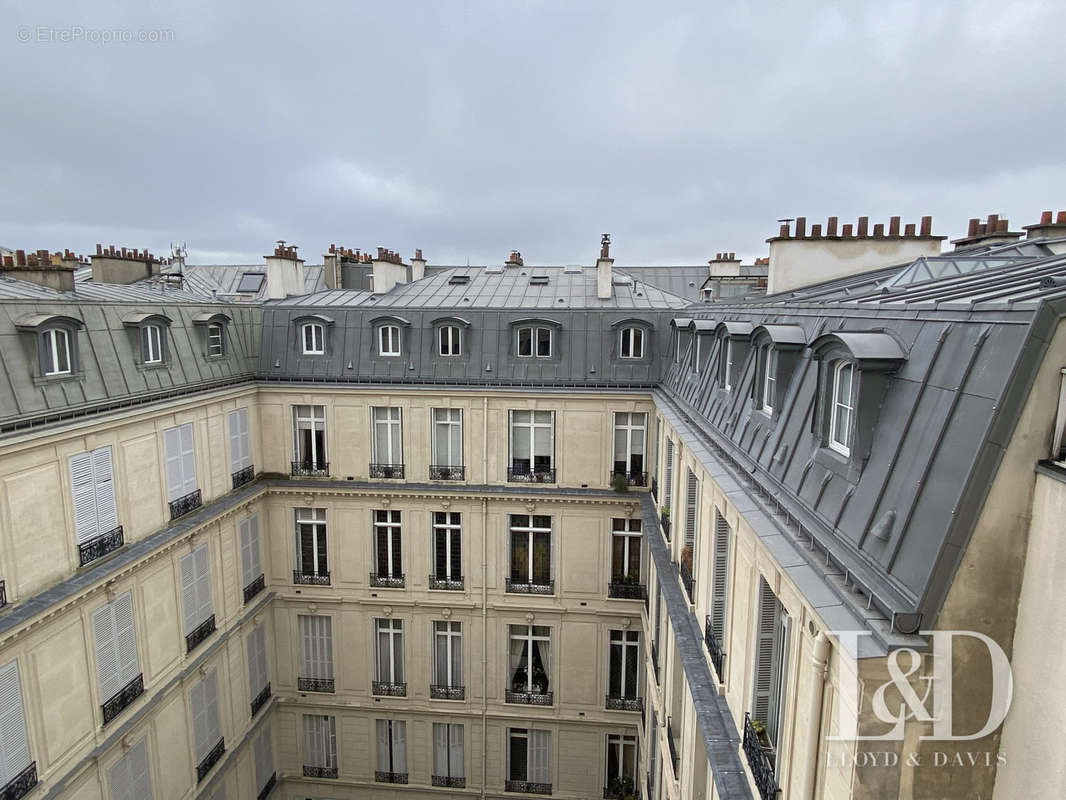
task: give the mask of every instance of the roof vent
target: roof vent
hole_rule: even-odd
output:
[[[549,275],[534,275],[529,278],[529,285],[548,285],[549,281]]]
[[[565,265],[563,270],[564,274],[581,274],[584,272],[582,265],[572,264],[570,265]]]
[[[489,265],[484,268],[485,273],[492,274],[502,274],[504,271],[504,267],[501,265]]]
[[[613,277],[613,284],[617,286],[626,286],[633,285],[633,280],[630,276],[619,274],[615,274]]]
[[[450,277],[448,281],[448,285],[462,285],[470,283],[470,276],[467,274],[455,274]]]

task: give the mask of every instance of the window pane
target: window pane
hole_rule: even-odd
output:
[[[518,356],[532,356],[533,352],[532,341],[533,329],[529,328],[520,328],[518,331]]]
[[[546,328],[537,328],[537,356],[542,357],[551,355],[551,330]]]

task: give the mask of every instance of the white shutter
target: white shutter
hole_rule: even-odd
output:
[[[265,726],[255,742],[254,751],[257,790],[261,790],[267,783],[274,772],[272,759],[270,730],[269,726]]]
[[[195,557],[197,616],[197,625],[207,620],[213,614],[211,592],[208,545],[204,544],[195,550],[191,555]]]
[[[299,618],[301,630],[302,656],[303,663],[302,672],[303,677],[318,679],[329,679],[333,678],[331,627],[331,617],[302,615]]]
[[[96,504],[96,493],[92,467],[92,453],[86,452],[71,456],[69,462],[76,542],[80,544],[98,535]]]
[[[217,672],[211,671],[203,680],[205,687],[204,697],[206,708],[207,743],[208,753],[222,738],[218,700],[218,691]]]
[[[104,533],[109,532],[118,526],[117,510],[113,472],[112,451],[110,447],[104,447],[91,452],[93,473],[95,485],[95,495],[98,533]]]
[[[12,661],[0,669],[0,786],[5,785],[30,764],[32,760],[30,756],[18,666],[17,661]]]
[[[197,486],[194,441],[194,431],[192,423],[186,423],[180,427],[183,482],[183,488],[180,496],[186,495],[196,490]]]
[[[321,729],[322,716],[304,715],[305,741],[307,762],[308,766],[325,766]]]
[[[111,604],[114,626],[114,634],[120,689],[132,681],[140,674],[137,651],[132,598],[132,590],[115,599]]]
[[[674,455],[674,444],[671,439],[667,439],[666,450],[664,486],[664,490],[663,499],[661,504],[670,507],[672,503],[672,486]]]
[[[551,731],[531,730],[529,731],[528,748],[528,765],[527,770],[529,782],[536,783],[551,784],[550,760],[551,756]]]
[[[392,727],[393,749],[393,771],[399,773],[408,773],[406,751],[406,721],[392,721]]]
[[[120,681],[118,647],[115,636],[114,621],[111,604],[105,604],[92,613],[92,619],[95,653],[97,663],[101,701],[105,701],[113,697],[124,686]]]
[[[109,777],[111,800],[151,800],[152,796],[147,752],[146,739],[143,738],[110,768]]]
[[[690,468],[687,472],[686,503],[685,540],[685,545],[694,549],[698,507],[698,481]]]
[[[464,742],[464,726],[460,724],[451,724],[447,726],[449,734],[449,775],[452,777],[463,777],[465,773]]]
[[[247,586],[262,574],[259,543],[258,520],[257,515],[243,520],[239,523],[243,585]]]
[[[378,771],[390,771],[389,754],[389,741],[388,720],[378,719],[376,723],[377,757]]]
[[[728,599],[728,585],[729,563],[731,540],[731,530],[728,524],[720,512],[716,512],[716,521],[714,538],[712,584],[712,602],[711,613],[713,630],[718,635],[723,648],[725,647],[725,631],[726,611]]]
[[[229,438],[230,448],[231,473],[236,472],[243,468],[242,455],[240,417],[240,410],[236,410],[228,413]]]
[[[175,428],[164,429],[164,439],[168,500],[172,501],[182,496],[184,483],[181,441],[181,429]]]
[[[255,629],[248,639],[247,645],[249,670],[249,687],[252,700],[263,690],[268,682],[265,646],[265,628],[261,626]]]
[[[758,630],[756,644],[754,695],[752,716],[765,725],[769,722],[774,664],[775,627],[778,609],[778,601],[765,579],[760,578],[759,583],[760,591],[758,611]]]
[[[183,603],[184,629],[186,634],[190,633],[198,626],[197,615],[198,606],[197,599],[197,579],[195,567],[195,553],[191,553],[182,557],[181,562],[182,597]]]
[[[196,762],[201,763],[210,749],[211,745],[207,743],[209,735],[208,728],[206,696],[206,680],[202,680],[193,686],[190,692],[190,704],[192,712]]]
[[[449,739],[449,725],[442,723],[433,723],[434,743],[434,775],[443,776],[449,776],[449,755],[448,751]]]

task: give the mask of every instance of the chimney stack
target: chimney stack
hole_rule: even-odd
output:
[[[372,260],[373,278],[373,291],[377,294],[386,293],[399,284],[405,284],[410,282],[412,278],[412,268],[404,263],[398,253],[387,248],[377,247],[377,258]],[[421,266],[424,268],[424,261]]]
[[[25,250],[19,249],[12,254],[4,256],[0,263],[0,272],[9,277],[62,292],[71,292],[75,291],[74,276],[75,268],[85,262],[66,249],[51,254],[46,248],[27,254]]]
[[[1066,211],[1058,211],[1056,215],[1051,211],[1043,211],[1038,224],[1024,226],[1027,238],[1032,239],[1043,237],[1053,239],[1066,237]]]
[[[1020,231],[1014,232],[1009,230],[1008,220],[996,214],[989,214],[983,223],[977,218],[971,218],[968,224],[966,236],[951,241],[955,246],[955,251],[963,250],[981,246],[1009,243],[1021,238],[1024,234]]]
[[[266,267],[266,291],[265,296],[269,299],[282,299],[288,296],[303,294],[305,290],[305,279],[304,260],[297,255],[297,246],[288,244],[283,240],[278,240],[273,253],[265,257]]]
[[[603,300],[611,299],[613,293],[613,265],[614,261],[609,255],[611,236],[608,232],[601,235],[601,249],[597,264],[597,298]]]
[[[524,262],[520,252],[516,250],[511,250],[507,260],[505,262],[505,267],[512,268],[524,266]]]
[[[421,248],[416,248],[414,255],[411,260],[410,264],[411,270],[411,280],[416,281],[425,277],[425,271],[426,261],[423,256]]]
[[[170,264],[167,259],[157,258],[146,249],[142,251],[135,248],[117,248],[113,245],[105,248],[100,244],[96,244],[96,254],[91,257],[92,269],[92,282],[111,284],[130,284],[143,279],[159,275],[161,266]]]

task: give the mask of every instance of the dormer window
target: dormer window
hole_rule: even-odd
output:
[[[221,357],[225,352],[224,326],[219,323],[210,323],[207,328],[207,355],[210,357]]]
[[[68,378],[81,376],[77,337],[77,331],[85,325],[80,319],[57,314],[39,313],[29,313],[14,320],[15,327],[24,335],[27,347],[35,350],[36,365],[33,376],[38,380],[63,380]]]
[[[378,328],[379,356],[395,357],[401,355],[400,332],[399,327],[394,325],[384,325]]]
[[[319,323],[310,322],[302,324],[301,331],[301,340],[303,344],[303,355],[321,355],[325,353],[324,344],[324,326]]]
[[[731,391],[734,379],[734,350],[732,340],[727,336],[721,339],[721,353],[718,364],[719,368],[718,381],[721,388],[727,391]]]
[[[752,323],[737,321],[723,321],[716,326],[716,332],[719,343],[719,353],[717,369],[717,382],[720,389],[730,393],[739,383],[739,367],[745,363],[750,347],[750,338],[753,328]]]
[[[142,327],[141,332],[142,360],[144,364],[158,364],[163,362],[163,349],[164,335],[162,327],[156,324],[149,324]]]
[[[170,318],[158,313],[150,312],[132,311],[122,317],[123,324],[130,332],[130,345],[139,368],[157,368],[166,365],[169,361],[169,346],[167,335],[171,322]]]
[[[438,337],[439,355],[444,356],[459,356],[462,354],[461,347],[462,333],[461,328],[455,325],[443,325],[438,330]]]
[[[621,358],[626,359],[640,359],[644,357],[644,329],[636,327],[627,327],[620,330],[620,342],[619,353]]]
[[[552,336],[553,332],[550,327],[530,326],[523,326],[516,329],[516,352],[518,357],[550,358],[552,354]]]
[[[783,403],[783,394],[787,389],[801,352],[806,346],[806,336],[802,327],[794,325],[772,325],[759,325],[753,329],[750,339],[756,353],[756,368],[752,396],[752,404],[755,409],[772,418],[779,414]]]
[[[761,382],[760,409],[767,414],[772,414],[776,401],[778,366],[778,350],[771,344],[762,345],[759,349],[759,365],[761,372]]]
[[[203,312],[194,315],[193,321],[196,326],[201,329],[200,338],[204,356],[209,359],[218,359],[226,355],[227,349],[226,334],[227,326],[231,321],[230,317],[219,312]]]
[[[845,456],[850,456],[850,444],[854,407],[854,366],[850,361],[838,360],[832,363],[832,403],[830,420],[829,447]]]
[[[43,373],[46,376],[66,375],[72,373],[72,362],[69,332],[65,329],[53,328],[43,331],[41,338]]]

